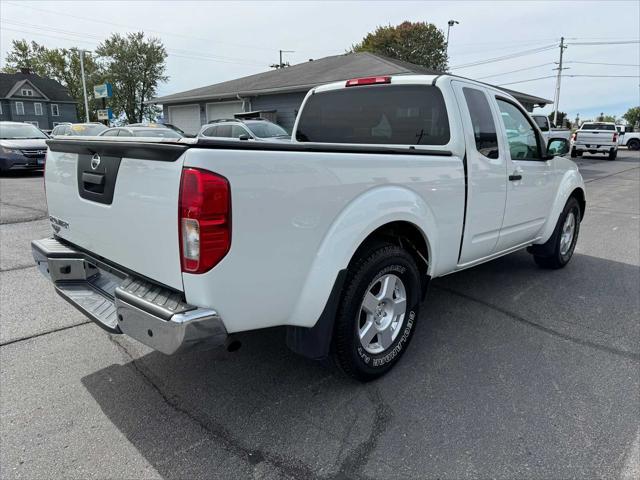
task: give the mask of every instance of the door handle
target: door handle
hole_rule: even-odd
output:
[[[519,173],[514,173],[514,174],[508,176],[509,181],[517,181],[522,179],[522,175]]]

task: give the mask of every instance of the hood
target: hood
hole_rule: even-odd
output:
[[[0,146],[7,148],[18,149],[31,149],[46,150],[47,148],[46,139],[16,139],[12,140],[6,139],[0,139]]]

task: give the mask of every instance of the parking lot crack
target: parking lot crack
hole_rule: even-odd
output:
[[[373,417],[371,430],[367,438],[352,450],[342,462],[338,474],[333,478],[340,479],[348,479],[363,478],[362,470],[367,464],[379,442],[380,438],[385,431],[393,416],[392,408],[386,404],[383,399],[378,388],[372,385],[368,385],[365,387],[371,403],[374,407]]]
[[[618,175],[624,173],[634,170],[639,169],[640,167],[634,167],[627,169],[614,173],[611,174],[598,177],[588,180],[587,180],[583,183],[591,183]]]
[[[15,204],[3,201],[0,201],[0,205],[7,206],[24,209],[38,212],[44,214],[48,213],[45,210],[32,207]]]
[[[91,319],[83,322],[74,324],[43,332],[42,332],[28,336],[16,338],[2,343],[0,343],[0,347],[3,347],[17,343],[27,341],[36,338],[59,332],[67,330],[83,325],[85,325],[92,322]]]
[[[129,362],[128,364],[148,386],[157,393],[165,404],[179,414],[184,416],[197,425],[213,440],[219,443],[227,450],[251,465],[255,466],[264,462],[272,466],[288,477],[303,480],[319,480],[323,478],[315,474],[312,469],[297,460],[290,461],[275,454],[257,449],[253,450],[245,446],[238,440],[234,438],[227,429],[210,419],[206,414],[194,412],[180,405],[180,397],[166,393],[154,379],[152,375],[113,335],[108,335],[109,340],[113,343]]]
[[[581,339],[558,331],[546,326],[537,323],[527,319],[515,313],[493,304],[458,291],[438,285],[433,287],[474,302],[497,311],[518,322],[548,334],[579,345],[584,346],[605,352],[620,357],[636,361],[640,361],[640,354],[638,353],[619,349],[587,340]]]
[[[4,269],[0,269],[0,272],[10,272],[15,271],[28,269],[32,268],[36,268],[36,265],[32,264],[27,264],[29,265],[24,265],[12,267]]]

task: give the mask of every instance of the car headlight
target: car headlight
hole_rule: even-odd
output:
[[[22,154],[22,152],[18,149],[7,148],[5,147],[0,146],[0,153],[9,154]]]

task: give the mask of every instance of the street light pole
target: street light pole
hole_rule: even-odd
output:
[[[83,90],[84,97],[85,113],[86,121],[88,124],[90,120],[89,116],[88,99],[87,95],[85,75],[84,66],[84,55],[85,51],[81,49],[79,53],[80,57],[81,75]]]
[[[448,54],[449,39],[450,31],[451,27],[455,25],[455,24],[459,24],[459,21],[453,20],[453,19],[448,21],[448,25],[446,41],[446,53]]]

